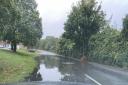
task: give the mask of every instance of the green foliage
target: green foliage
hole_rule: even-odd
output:
[[[38,41],[37,46],[38,49],[45,50],[53,52],[57,52],[57,50],[59,39],[51,36],[48,36],[44,39],[40,39],[42,40]]]
[[[62,37],[63,38],[62,41],[63,43],[59,46],[63,46],[59,48],[63,48],[60,51],[64,48],[63,45],[67,45],[66,44],[69,40],[74,44],[73,47],[73,51],[77,51],[79,54],[83,54],[88,55],[88,44],[90,37],[98,32],[99,30],[104,28],[105,21],[104,18],[104,14],[102,10],[101,11],[101,6],[96,3],[95,0],[83,0],[79,2],[80,3],[76,5],[78,6],[74,6],[73,5],[72,10],[69,16],[68,15],[68,19],[66,23],[65,24],[64,31],[65,29],[65,31]],[[66,39],[67,41],[64,40]],[[64,46],[67,47],[69,46]]]
[[[109,65],[113,65],[121,67],[128,67],[128,56],[127,58],[128,52],[127,54],[128,48],[128,43],[123,41],[120,36],[120,32],[115,29],[109,28],[109,27],[107,28],[101,32],[97,33],[96,35],[92,36],[89,43],[90,47],[89,58],[90,61],[94,61],[100,63]]]
[[[68,39],[63,38],[59,40],[59,43],[57,51],[59,54],[63,54],[65,56],[69,56],[69,53],[70,55],[72,51],[73,51],[75,43],[73,42],[69,39]]]
[[[4,40],[9,40],[7,41],[11,42],[12,50],[16,51],[16,47],[17,43],[21,42],[22,43],[26,46],[31,47],[29,46],[33,46],[36,42],[36,41],[40,39],[42,35],[42,28],[41,19],[39,18],[39,14],[36,8],[37,8],[37,6],[35,0],[8,0],[10,1],[6,0],[0,0],[0,31],[1,29],[0,35],[3,41]]]

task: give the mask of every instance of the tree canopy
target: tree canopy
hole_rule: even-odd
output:
[[[105,15],[101,9],[101,5],[98,5],[96,1],[94,0],[84,0],[80,1],[77,5],[72,7],[72,10],[69,16],[68,15],[68,20],[66,21],[64,29],[65,31],[63,35],[62,34],[62,38],[67,39],[74,43],[73,49],[76,50],[77,54],[89,55],[88,54],[88,45],[90,37],[98,32],[99,30],[104,28],[105,21],[104,17]]]
[[[16,46],[18,42],[19,44],[19,42],[24,44],[25,46],[29,47],[33,46],[36,42],[38,40],[42,37],[42,30],[41,17],[40,19],[39,14],[37,10],[37,5],[35,1],[36,0],[0,0],[0,28],[1,32],[0,35],[2,40],[9,40],[7,41],[11,42],[11,49],[14,51],[16,51]]]

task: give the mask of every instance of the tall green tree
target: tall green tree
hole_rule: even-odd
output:
[[[64,31],[65,29],[65,31],[62,37],[66,39],[70,39],[73,43],[75,43],[74,47],[72,48],[75,50],[77,50],[78,54],[80,53],[84,55],[88,55],[88,46],[90,37],[95,34],[101,29],[104,28],[105,22],[104,17],[105,15],[101,9],[101,5],[98,5],[96,1],[94,0],[82,0],[75,6],[73,6],[72,10],[69,16],[68,15],[68,19],[66,23],[65,24]]]
[[[1,22],[5,22],[3,23],[1,23],[2,33],[1,33],[3,37],[3,40],[9,40],[11,43],[11,47],[13,48],[10,48],[14,51],[16,51],[16,42],[15,44],[16,40],[15,41],[16,35],[15,37],[16,33],[16,26],[18,22],[19,22],[21,17],[19,7],[15,4],[20,2],[17,0],[18,1],[14,0],[8,0],[10,1],[4,0],[6,1],[1,1],[1,4],[4,4],[0,6],[2,7],[0,8],[4,10],[1,10],[0,9],[1,13],[3,11],[5,11],[5,13],[8,13],[6,15],[1,17],[1,20],[4,20]],[[2,14],[3,16],[4,14],[4,13]]]
[[[12,49],[15,53],[16,51],[16,49],[17,43],[21,42],[22,43],[28,47],[29,47],[33,46],[36,42],[36,41],[40,39],[42,35],[42,30],[41,17],[40,19],[39,14],[37,10],[37,5],[35,1],[36,0],[8,0],[10,1],[6,0],[1,0],[0,7],[0,12],[2,15],[0,17],[1,22],[4,22],[0,24],[1,31],[0,35],[1,34],[3,40],[7,40],[11,42],[11,51]]]

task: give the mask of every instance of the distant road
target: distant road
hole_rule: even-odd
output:
[[[52,56],[57,55],[58,55],[58,54],[51,52],[50,52],[43,50],[38,50],[40,55],[54,55]]]

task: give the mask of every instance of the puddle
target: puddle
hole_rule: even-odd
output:
[[[52,55],[50,56],[42,56],[38,57],[37,62],[38,60],[39,64],[37,68],[35,68],[34,72],[27,78],[25,79],[28,81],[38,81],[43,82],[50,81],[54,81],[58,82],[62,81],[77,82],[85,82],[85,78],[84,73],[85,75],[85,70],[83,69],[82,68],[81,64],[77,61],[76,61],[69,59],[64,58],[57,56]]]

